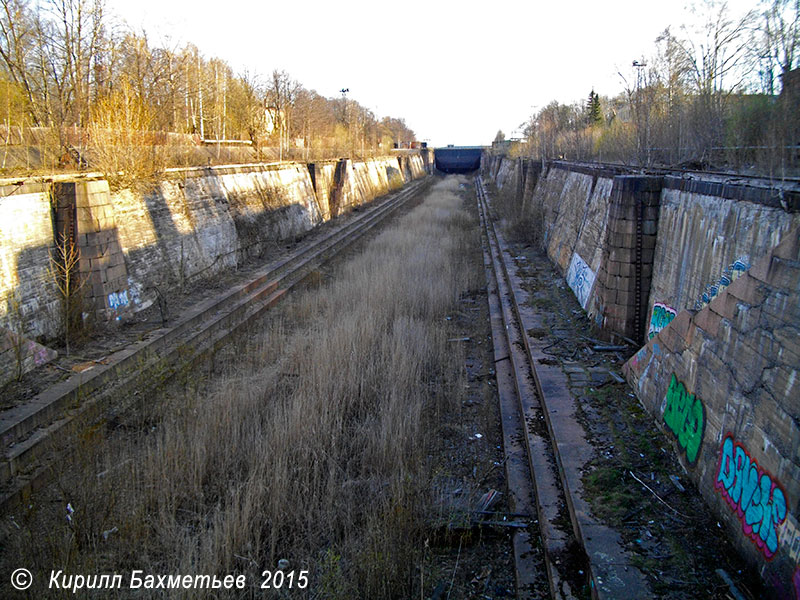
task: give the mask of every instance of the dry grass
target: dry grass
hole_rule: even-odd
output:
[[[492,205],[504,228],[511,240],[529,244],[541,249],[544,242],[544,211],[540,205],[534,206],[529,198],[525,201],[517,197],[510,185],[498,190],[492,181],[488,185],[492,201]]]
[[[290,560],[293,569],[309,569],[311,582],[305,596],[328,598],[409,598],[421,558],[424,522],[435,501],[428,455],[439,412],[453,409],[463,388],[463,359],[448,341],[446,317],[464,293],[481,285],[482,272],[459,258],[477,243],[477,228],[453,192],[459,181],[453,177],[437,185],[426,201],[371,241],[363,252],[345,264],[332,282],[289,301],[281,318],[272,318],[263,329],[240,339],[228,359],[215,365],[226,374],[209,380],[195,373],[172,399],[157,404],[149,397],[116,425],[108,443],[85,435],[81,463],[63,474],[53,504],[35,503],[27,516],[16,520],[22,529],[7,528],[4,555],[42,575],[54,568],[70,573],[123,573],[135,568],[154,573],[247,573],[250,586],[258,586],[262,569],[273,568],[281,557]],[[69,524],[64,516],[67,501],[76,510]],[[248,589],[242,597],[261,596],[261,590]]]

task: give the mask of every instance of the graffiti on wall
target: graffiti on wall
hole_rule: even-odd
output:
[[[585,310],[595,279],[595,274],[584,260],[576,253],[574,253],[568,270],[566,279],[568,284],[575,294],[581,305]]]
[[[780,483],[767,471],[758,465],[756,460],[752,458],[746,448],[739,442],[735,442],[731,433],[725,436],[721,447],[718,473],[714,487],[741,521],[743,532],[763,554],[767,560],[772,559],[778,551],[779,543],[779,528],[787,516],[786,496]]]
[[[114,311],[118,311],[122,308],[128,306],[129,302],[128,294],[127,290],[124,290],[120,292],[114,292],[108,295],[107,299],[108,301],[109,308]]]
[[[670,323],[674,319],[678,312],[673,308],[662,303],[656,302],[654,304],[649,326],[648,339],[652,339],[655,335]]]
[[[788,554],[793,563],[798,563],[800,558],[800,528],[798,528],[798,522],[792,514],[787,514],[787,518],[782,525],[779,531],[779,537],[782,547]]]
[[[673,372],[662,407],[663,420],[669,429],[675,436],[681,448],[685,451],[687,460],[691,464],[696,463],[702,441],[705,428],[705,411],[702,402],[694,394],[690,394],[683,383],[679,381]]]
[[[722,275],[717,283],[707,286],[701,297],[696,303],[695,308],[699,310],[711,302],[723,290],[750,268],[750,265],[747,257],[740,257],[735,261],[724,269]]]

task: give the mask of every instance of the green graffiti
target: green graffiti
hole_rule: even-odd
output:
[[[694,464],[697,458],[703,438],[705,423],[705,416],[703,404],[694,394],[689,394],[683,383],[678,381],[673,372],[669,387],[666,394],[663,416],[664,422],[676,437],[680,446],[685,450],[688,462]]]

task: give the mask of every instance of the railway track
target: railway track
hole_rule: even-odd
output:
[[[167,379],[212,352],[276,303],[315,268],[357,240],[411,199],[418,196],[430,184],[427,178],[411,183],[402,190],[358,213],[320,238],[299,247],[288,255],[267,265],[248,281],[236,286],[223,295],[201,302],[185,313],[174,326],[153,331],[145,338],[113,354],[90,370],[75,374],[42,392],[31,400],[0,413],[0,437],[4,454],[0,462],[0,504],[5,512],[27,498],[31,492],[50,481],[59,457],[71,447],[76,434],[90,425],[124,409],[135,395]]]
[[[481,178],[475,180],[481,224],[491,323],[504,443],[505,461],[511,512],[529,515],[529,528],[516,531],[513,541],[518,598],[531,598],[540,577],[545,573],[552,599],[585,598],[641,598],[650,596],[644,576],[631,562],[618,534],[592,517],[589,506],[583,495],[582,475],[594,452],[576,415],[577,400],[571,396],[562,368],[528,332],[541,328],[544,324],[535,309],[525,303],[526,294],[509,258],[505,240],[491,218],[490,200]],[[532,549],[540,543],[542,559]]]

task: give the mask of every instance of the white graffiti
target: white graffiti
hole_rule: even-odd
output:
[[[127,289],[120,292],[115,292],[108,295],[108,303],[109,307],[113,310],[117,310],[121,307],[127,306],[129,302]]]
[[[787,513],[787,517],[780,529],[779,539],[781,543],[781,547],[785,549],[794,563],[797,564],[800,558],[800,529],[798,529],[798,523],[793,515]]]
[[[568,284],[575,294],[583,308],[586,309],[591,291],[593,287],[595,279],[595,274],[584,260],[576,253],[574,253],[568,270],[566,279]]]

